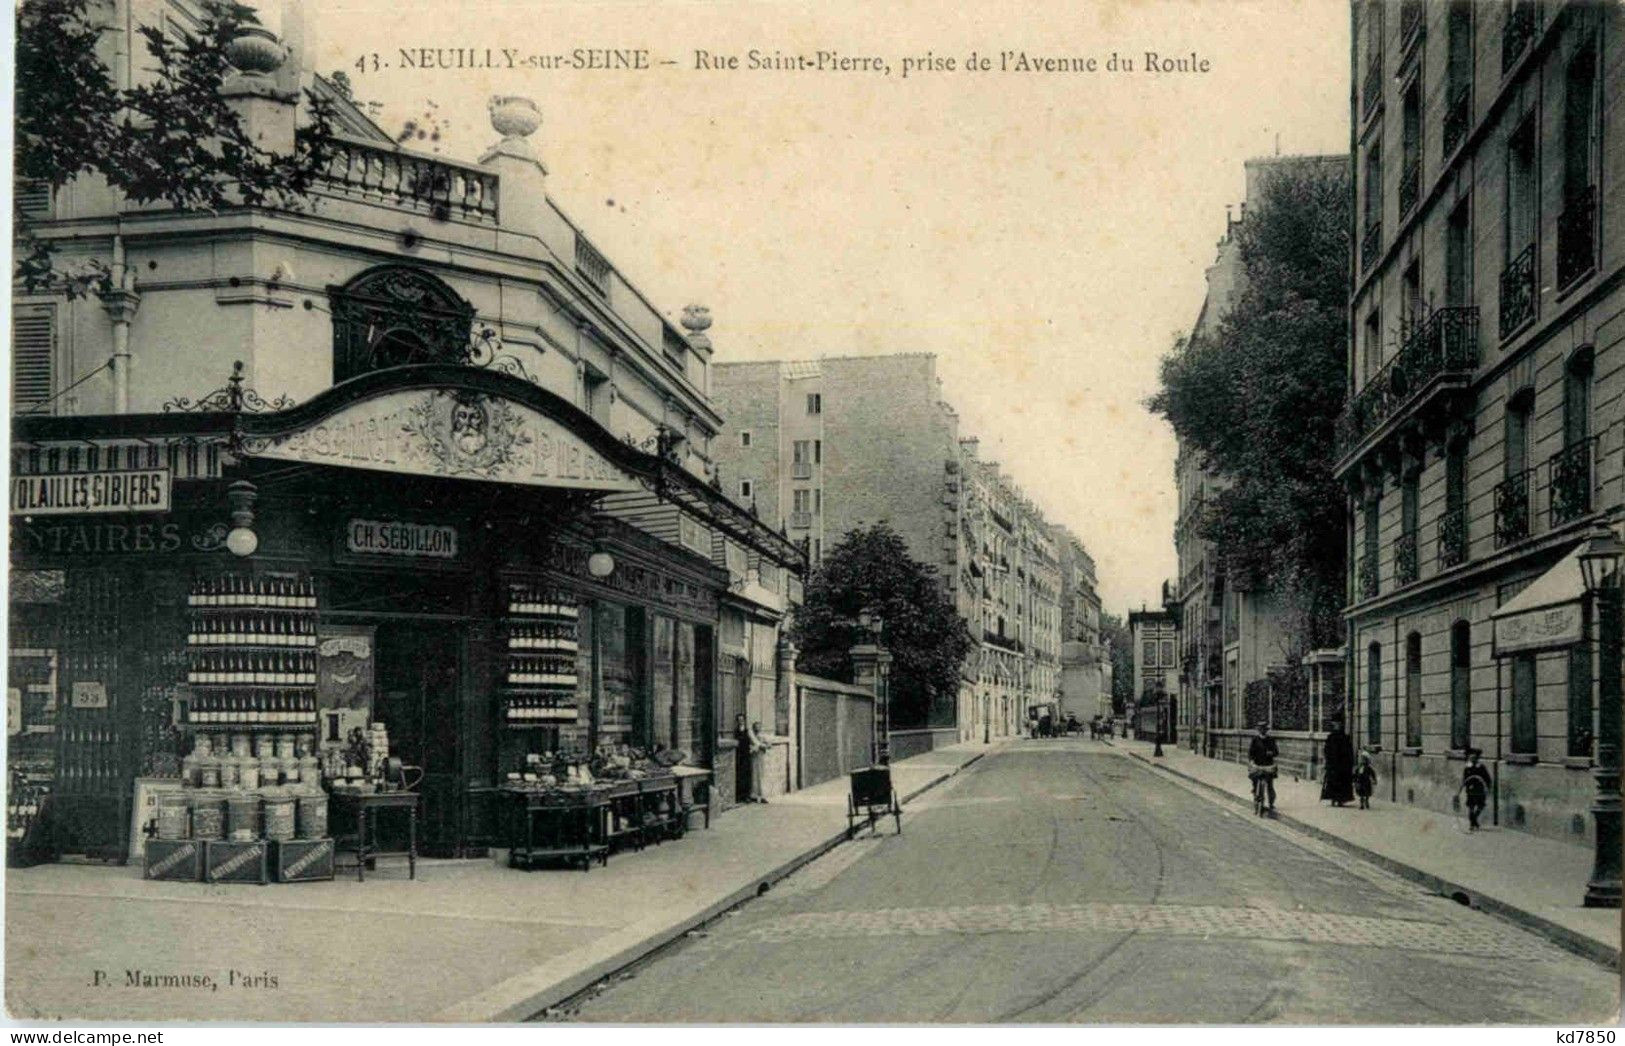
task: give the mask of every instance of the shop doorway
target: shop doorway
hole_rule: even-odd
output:
[[[466,629],[462,624],[445,622],[396,621],[379,623],[376,633],[376,702],[372,718],[388,727],[391,754],[407,765],[421,767],[420,851],[431,856],[455,856],[462,836],[459,701],[466,651]]]

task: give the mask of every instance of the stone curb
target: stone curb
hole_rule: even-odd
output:
[[[759,896],[761,886],[774,884],[847,840],[847,831],[842,829],[826,839],[702,909],[673,918],[663,915],[634,924],[594,942],[580,953],[569,954],[500,983],[474,997],[452,1005],[430,1018],[430,1022],[466,1024],[525,1021],[634,963],[739,904]],[[980,751],[958,767],[938,775],[900,799],[903,805],[960,773],[988,754]]]
[[[1519,907],[1351,842],[1339,836],[1277,811],[1274,821],[1352,854],[1387,871],[1417,883],[1444,897],[1466,897],[1470,906],[1537,933],[1564,950],[1615,971],[1620,967],[1620,950]],[[1251,810],[1251,801],[1172,767],[1154,762],[1153,758],[1125,748],[1126,753],[1149,767],[1193,784],[1238,806]]]

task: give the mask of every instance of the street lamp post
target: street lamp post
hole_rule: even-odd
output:
[[[1591,808],[1594,822],[1594,865],[1583,902],[1586,907],[1619,908],[1621,904],[1621,627],[1621,590],[1620,565],[1625,546],[1607,525],[1600,525],[1588,538],[1578,557],[1586,589],[1594,601],[1599,665],[1598,720],[1595,760],[1593,770],[1596,791]]]

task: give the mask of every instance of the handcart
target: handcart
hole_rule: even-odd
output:
[[[901,808],[891,781],[890,767],[880,766],[853,771],[850,775],[850,790],[848,800],[848,839],[856,835],[859,820],[866,820],[868,829],[874,832],[877,822],[889,814],[894,818],[897,834],[901,834]]]

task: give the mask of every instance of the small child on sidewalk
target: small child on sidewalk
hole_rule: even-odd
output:
[[[1369,809],[1370,798],[1373,792],[1377,776],[1371,761],[1370,753],[1362,748],[1353,775],[1353,782],[1355,793],[1358,798],[1360,809]]]
[[[1476,748],[1468,748],[1466,752],[1467,764],[1464,768],[1462,784],[1458,792],[1465,791],[1467,807],[1469,815],[1469,831],[1478,831],[1480,814],[1487,804],[1488,792],[1492,782],[1488,769],[1480,763],[1481,750]]]

